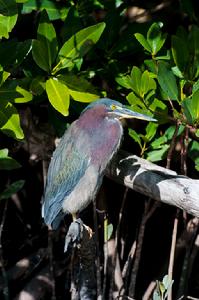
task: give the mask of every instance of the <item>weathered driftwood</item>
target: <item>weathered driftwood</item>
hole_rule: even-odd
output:
[[[175,172],[159,166],[148,161],[140,158],[134,155],[130,156],[127,154],[122,152],[118,152],[120,153],[115,157],[111,163],[107,172],[107,176],[121,184],[149,197],[156,200],[163,202],[167,204],[176,206],[197,217],[199,217],[199,180],[195,180],[184,176],[180,176]]]

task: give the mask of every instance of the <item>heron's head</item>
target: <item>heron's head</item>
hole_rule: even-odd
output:
[[[157,120],[147,115],[138,113],[131,110],[127,108],[119,102],[108,98],[102,98],[98,100],[89,104],[83,112],[93,109],[96,111],[100,110],[99,111],[99,113],[103,113],[106,117],[113,118],[120,120],[125,119],[130,119],[134,118],[149,121],[157,121]]]

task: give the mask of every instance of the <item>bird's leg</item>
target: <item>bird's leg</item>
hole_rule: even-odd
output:
[[[74,223],[77,219],[77,214],[76,213],[72,213],[72,219]]]

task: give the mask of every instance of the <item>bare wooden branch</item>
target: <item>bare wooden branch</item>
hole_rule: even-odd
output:
[[[185,176],[180,176],[175,172],[159,166],[148,161],[140,158],[134,155],[130,156],[123,152],[119,152],[119,154],[114,158],[109,167],[106,174],[107,176],[121,184],[149,197],[167,204],[178,207],[199,218],[199,180],[191,179]]]

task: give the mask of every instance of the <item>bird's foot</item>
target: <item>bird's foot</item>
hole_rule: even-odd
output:
[[[64,252],[66,252],[71,248],[76,248],[74,247],[80,248],[81,244],[81,241],[85,233],[86,235],[86,232],[91,239],[93,235],[92,229],[83,223],[83,221],[79,218],[72,222],[66,235],[65,240]]]
[[[91,237],[92,239],[93,233],[92,229],[88,226],[84,224],[83,225],[84,227],[88,233],[90,239]]]

